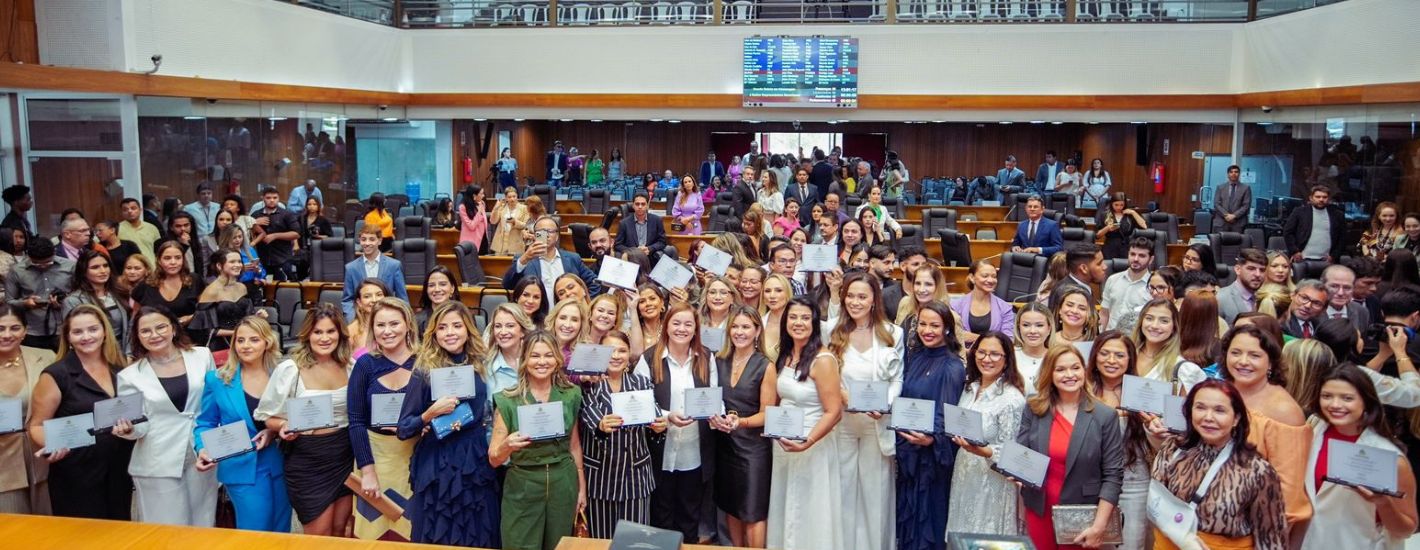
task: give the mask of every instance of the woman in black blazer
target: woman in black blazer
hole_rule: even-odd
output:
[[[1022,487],[1021,494],[1026,511],[1026,529],[1037,549],[1056,550],[1052,510],[1057,505],[1097,505],[1094,522],[1075,539],[1074,543],[1087,548],[1099,548],[1106,526],[1117,505],[1122,488],[1124,448],[1115,410],[1094,398],[1087,389],[1087,372],[1085,359],[1074,346],[1053,346],[1047,353],[1036,381],[1036,394],[1028,399],[1017,438],[1018,443],[1050,457],[1050,463],[1045,481],[1040,489]]]
[[[686,302],[673,302],[665,313],[660,340],[646,351],[643,357],[651,372],[654,394],[658,407],[665,412],[670,426],[663,442],[653,443],[652,456],[656,487],[651,497],[652,526],[682,532],[686,540],[699,541],[699,536],[704,497],[710,494],[710,484],[715,472],[715,438],[708,422],[698,421],[685,416],[684,396],[687,389],[718,386],[717,377],[710,374],[714,359],[709,351],[701,345],[699,320],[694,308]]]
[[[611,394],[652,389],[652,383],[647,377],[630,372],[630,337],[618,330],[610,330],[599,343],[613,348],[606,376],[584,385],[584,402],[579,414],[584,467],[586,472],[588,501],[588,524],[590,535],[595,538],[611,538],[617,522],[622,519],[645,524],[650,524],[650,497],[655,485],[649,442],[663,440],[667,424],[664,415],[648,426],[623,427],[623,418],[612,413]]]

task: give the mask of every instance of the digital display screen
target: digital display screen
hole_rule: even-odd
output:
[[[742,103],[744,107],[805,107],[856,108],[858,93],[858,39],[849,37],[753,37],[743,39],[743,90]]]

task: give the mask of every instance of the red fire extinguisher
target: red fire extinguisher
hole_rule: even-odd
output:
[[[463,182],[467,184],[474,182],[474,165],[473,160],[466,155],[462,161],[463,175]]]
[[[1163,163],[1157,161],[1153,163],[1151,171],[1151,177],[1154,187],[1154,192],[1161,195],[1164,191],[1165,183],[1165,167]]]

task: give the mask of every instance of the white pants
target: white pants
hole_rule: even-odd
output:
[[[148,523],[205,527],[214,526],[218,489],[215,470],[204,473],[195,470],[195,456],[190,450],[184,464],[182,478],[152,477],[133,476],[136,493],[135,503],[137,511],[136,520]]]
[[[894,548],[895,544],[895,482],[892,456],[883,456],[877,432],[877,422],[865,414],[844,414],[834,433],[838,440],[838,451],[842,500],[842,512],[837,521],[843,530],[845,548],[863,549]]]

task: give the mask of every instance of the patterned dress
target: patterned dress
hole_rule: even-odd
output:
[[[1020,531],[1016,487],[1013,482],[990,468],[992,461],[959,449],[953,474],[954,485],[949,508],[947,532],[1017,535]],[[971,383],[962,394],[959,406],[982,413],[984,434],[993,450],[1008,441],[1014,441],[1019,428],[1026,402],[1021,390],[999,379],[983,391],[979,390],[980,381]]]

